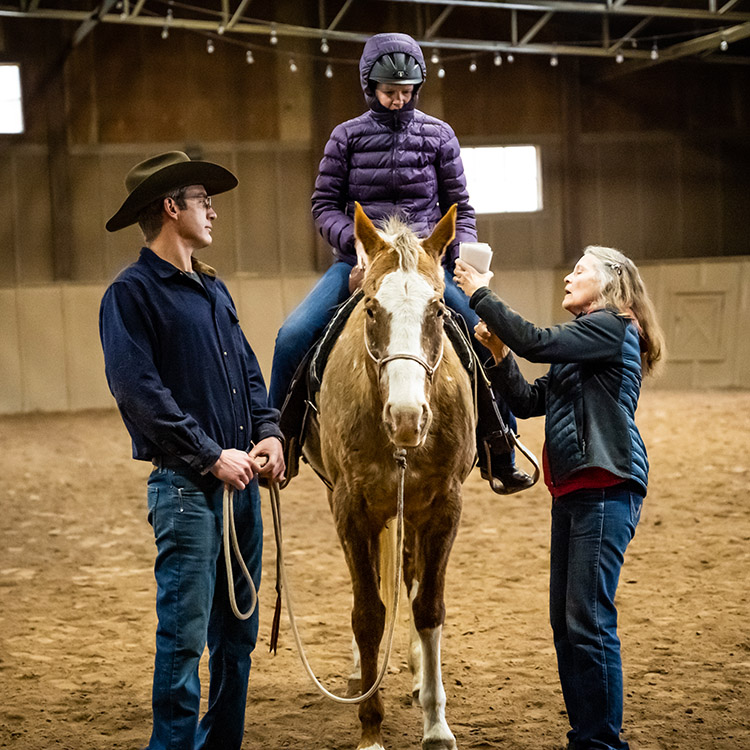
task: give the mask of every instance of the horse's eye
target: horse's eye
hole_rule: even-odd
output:
[[[374,313],[372,309],[370,308],[366,308],[366,312],[367,314],[370,318],[374,318]]]
[[[441,306],[437,311],[437,316],[439,317],[443,316],[444,312],[444,310]]]

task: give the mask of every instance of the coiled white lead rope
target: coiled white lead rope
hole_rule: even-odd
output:
[[[286,575],[283,557],[281,538],[280,503],[278,485],[275,481],[270,483],[274,528],[277,541],[277,553],[279,558],[282,584],[285,594],[290,624],[299,654],[304,667],[317,689],[325,696],[339,703],[352,704],[361,703],[374,695],[381,683],[386,672],[391,652],[398,605],[403,562],[403,528],[404,506],[404,488],[406,465],[406,449],[397,449],[394,454],[400,470],[397,506],[397,561],[393,591],[393,600],[392,615],[388,628],[388,632],[382,666],[374,683],[364,694],[348,698],[336,695],[325,688],[315,675],[307,659],[295,619],[292,598]]]
[[[225,484],[223,498],[223,542],[225,565],[227,573],[228,591],[231,609],[236,617],[241,620],[246,620],[251,617],[257,606],[257,590],[243,558],[238,541],[234,517],[234,508],[233,504],[234,490],[231,486]],[[237,604],[234,588],[234,580],[232,572],[232,564],[231,553],[233,549],[235,557],[246,580],[251,594],[251,605],[245,613],[241,612]]]

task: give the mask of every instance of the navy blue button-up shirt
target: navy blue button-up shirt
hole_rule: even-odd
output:
[[[218,278],[202,273],[198,282],[144,247],[138,261],[123,271],[105,292],[100,309],[100,332],[104,353],[107,379],[133,443],[134,459],[177,458],[203,474],[213,466],[223,449],[249,450],[251,443],[272,436],[281,438],[277,411],[268,405],[265,384],[256,358],[241,329],[233,301],[225,285]]]

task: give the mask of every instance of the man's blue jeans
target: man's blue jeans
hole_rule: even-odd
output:
[[[550,595],[550,616],[556,650],[560,680],[571,729],[568,734],[571,748],[578,750],[627,750],[629,744],[620,738],[623,709],[623,684],[620,643],[617,633],[617,612],[614,600],[626,548],[633,537],[641,512],[643,496],[625,484],[610,488],[577,491],[556,500],[552,507]]]
[[[352,266],[339,260],[327,270],[310,293],[290,315],[279,330],[275,344],[269,388],[269,402],[274,408],[281,409],[295,372],[307,352],[319,338],[332,318],[337,307],[349,297],[348,281]],[[472,343],[483,363],[491,354],[473,337],[473,329],[479,319],[469,305],[468,298],[457,286],[451,273],[446,270],[444,299],[448,307],[462,316],[468,325]],[[516,420],[507,408],[503,399],[498,397],[497,401],[507,425],[516,432]]]
[[[222,546],[223,486],[212,474],[203,477],[190,470],[155,468],[148,480],[148,518],[154,530],[157,552],[155,570],[158,620],[153,688],[153,729],[148,750],[239,750],[242,743],[248,679],[258,628],[258,611],[244,622],[236,618],[230,608]],[[262,549],[262,522],[257,482],[253,482],[245,491],[234,491],[234,513],[239,542],[245,561],[257,588],[260,584]],[[208,643],[210,680],[207,712],[199,723],[200,694],[199,661]],[[237,602],[242,612],[249,607],[250,593],[237,565],[233,563]]]

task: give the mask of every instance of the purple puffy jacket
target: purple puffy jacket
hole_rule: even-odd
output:
[[[399,111],[386,110],[377,100],[368,86],[369,73],[376,60],[384,54],[399,51],[411,54],[418,62],[426,77],[426,68],[420,47],[409,35],[397,33],[373,35],[365,45],[359,66],[361,83],[369,108],[367,112],[335,127],[325,148],[312,198],[312,212],[319,231],[332,247],[336,258],[354,265],[356,261],[353,231],[354,201],[359,201],[368,217],[376,221],[397,213],[407,221],[419,236],[426,237],[453,203],[458,204],[456,238],[444,256],[444,264],[451,269],[460,241],[477,241],[474,211],[468,201],[468,194],[458,140],[449,124],[415,109],[418,87],[409,103]]]

